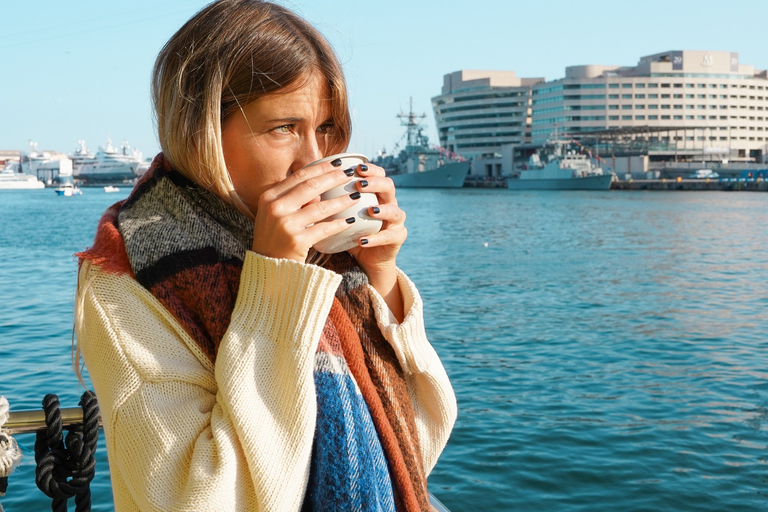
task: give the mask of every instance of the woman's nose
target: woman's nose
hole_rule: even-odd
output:
[[[292,167],[291,172],[293,172],[314,162],[323,158],[324,156],[324,145],[322,140],[318,137],[312,136],[314,137],[307,137],[304,144],[300,147],[297,155]]]

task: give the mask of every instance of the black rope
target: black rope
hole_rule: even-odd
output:
[[[99,428],[99,410],[97,401],[94,393],[87,391],[81,397],[80,404],[83,410],[83,425],[70,428],[64,440],[58,397],[53,394],[47,394],[43,400],[43,408],[45,413],[46,431],[37,433],[35,445],[36,481],[37,487],[53,500],[52,507],[53,512],[66,512],[68,499],[75,496],[76,512],[89,512],[91,507],[90,484],[95,472],[95,454]]]

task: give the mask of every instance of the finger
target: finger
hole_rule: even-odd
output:
[[[385,203],[374,206],[368,207],[368,215],[374,218],[386,222],[391,225],[401,225],[405,223],[406,213],[395,204],[389,203]]]
[[[273,215],[281,216],[290,214],[311,203],[316,203],[321,194],[339,185],[346,183],[350,179],[343,170],[337,169],[318,174],[316,170],[309,171],[299,170],[291,176],[263,193],[260,199],[259,207],[269,208]]]
[[[339,197],[311,203],[305,205],[291,217],[291,224],[298,228],[307,226],[311,224],[318,223],[338,214],[338,213],[351,207],[358,203],[361,197],[359,192],[354,192]]]
[[[269,190],[273,191],[276,199],[295,187],[299,184],[324,175],[331,175],[342,179],[341,176],[349,176],[348,174],[344,174],[345,170],[341,168],[341,161],[338,159],[332,162],[326,162],[301,168],[293,172],[285,179],[276,184]]]
[[[355,186],[359,191],[364,192],[373,193],[377,195],[380,203],[388,203],[397,204],[396,191],[393,181],[389,178],[382,176],[371,176],[358,180]]]
[[[378,232],[378,233],[361,238],[358,243],[362,247],[370,248],[373,247],[392,246],[399,247],[404,243],[407,237],[407,229],[402,225],[397,225],[395,226],[391,226]]]
[[[376,165],[371,163],[357,165],[356,171],[359,175],[364,177],[375,176],[380,176],[382,177],[386,175],[386,173],[384,169]]]
[[[311,226],[306,227],[301,236],[306,240],[308,246],[313,246],[319,242],[344,231],[352,226],[356,219],[352,217],[348,219],[334,219],[326,220],[316,223]]]

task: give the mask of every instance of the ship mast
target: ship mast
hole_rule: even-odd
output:
[[[400,113],[396,115],[401,120],[401,125],[407,127],[407,145],[412,146],[421,145],[421,140],[422,138],[420,126],[420,120],[427,118],[426,114],[422,114],[418,115],[414,113],[413,106],[413,99],[411,96],[410,101],[410,109],[408,114]]]

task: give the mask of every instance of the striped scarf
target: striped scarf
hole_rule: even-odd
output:
[[[315,355],[314,378],[316,386],[318,412],[308,486],[302,510],[389,511],[406,512],[429,511],[426,484],[412,407],[401,368],[394,351],[379,331],[367,289],[367,277],[347,252],[332,256],[326,267],[343,275]],[[127,199],[114,205],[102,216],[93,246],[77,256],[99,265],[105,272],[129,274],[154,295],[181,324],[213,363],[236,302],[245,251],[252,246],[253,222],[221,199],[170,168],[160,153]]]

